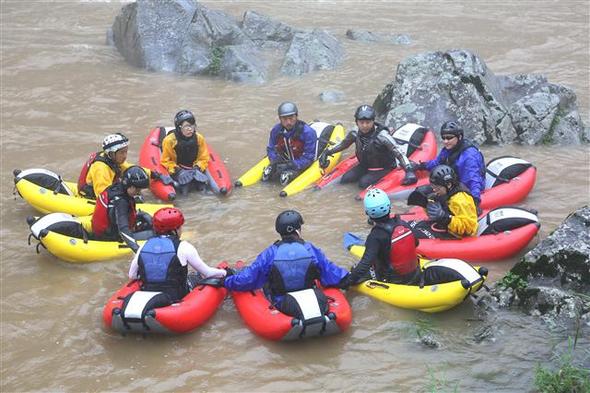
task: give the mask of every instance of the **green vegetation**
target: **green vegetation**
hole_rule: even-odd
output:
[[[508,272],[498,283],[499,286],[505,288],[511,288],[515,290],[520,291],[526,289],[528,285],[528,283],[525,279],[518,275],[512,272]]]
[[[429,377],[429,383],[427,388],[427,392],[434,393],[453,392],[455,393],[459,391],[459,384],[458,382],[451,386],[451,382],[448,381],[443,371],[437,370],[430,366],[427,366],[428,373]],[[435,375],[438,373],[440,376]]]
[[[224,47],[215,46],[212,47],[210,52],[211,58],[211,62],[207,69],[207,73],[213,75],[218,75],[221,70],[222,61],[225,53]]]

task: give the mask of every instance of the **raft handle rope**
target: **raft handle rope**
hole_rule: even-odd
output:
[[[421,145],[417,145],[409,141],[403,140],[392,136],[396,143],[401,144],[406,144],[418,150],[423,150],[423,148]]]
[[[370,280],[366,283],[366,286],[372,289],[376,287],[380,287],[385,289],[389,289],[389,286],[385,284],[378,282]]]
[[[503,183],[507,183],[511,181],[513,179],[508,179],[500,176],[496,174],[490,170],[486,168],[486,173]]]

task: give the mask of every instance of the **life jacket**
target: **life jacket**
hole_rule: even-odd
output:
[[[191,137],[187,138],[179,132],[178,133],[175,129],[174,133],[176,137],[177,142],[174,148],[176,153],[177,158],[177,162],[180,166],[185,167],[192,168],[197,157],[199,148],[196,130]]]
[[[120,183],[117,183],[102,192],[96,200],[96,204],[92,218],[92,231],[95,236],[100,237],[117,232],[112,228],[114,213],[112,210],[114,201],[120,198],[124,198],[127,196],[122,192],[126,192]],[[135,228],[136,218],[135,199],[127,197],[130,205],[130,210],[128,214],[129,228],[131,229]]]
[[[94,162],[99,161],[104,163],[112,169],[115,174],[115,180],[120,178],[121,174],[121,171],[118,165],[116,165],[106,154],[101,154],[101,152],[96,152],[90,154],[86,162],[84,163],[79,176],[77,184],[79,194],[80,194],[88,198],[95,198],[94,191],[92,185],[87,183],[86,179],[91,166]]]
[[[375,122],[374,129],[368,135],[358,131],[356,136],[355,147],[355,154],[360,164],[367,168],[392,168],[396,166],[396,162],[395,158],[386,147],[381,144],[378,139],[379,133],[383,130],[389,132],[386,128]]]
[[[314,287],[315,280],[319,278],[319,274],[312,255],[309,250],[305,247],[303,241],[291,241],[287,242],[281,241],[276,244],[277,248],[270,272],[269,279],[269,288],[273,296],[278,296],[283,295],[288,292],[293,292]]]
[[[405,225],[397,224],[394,222],[389,222],[385,224],[379,223],[377,225],[383,228],[391,237],[389,253],[389,262],[396,275],[406,275],[416,271],[418,264],[418,258],[416,248],[416,239],[411,229]]]
[[[294,132],[291,137],[287,137],[284,132],[279,134],[277,137],[276,145],[276,149],[279,154],[291,160],[297,159],[303,155],[304,151],[304,142],[301,137],[305,124],[305,123],[301,121],[297,121],[294,127]]]
[[[451,198],[454,195],[461,192],[465,192],[473,198],[473,196],[469,190],[461,183],[459,183],[459,185],[449,190],[447,194],[442,196],[437,196],[436,195],[435,200],[439,202],[445,211],[449,214],[451,214],[450,210],[448,206],[448,202]]]
[[[178,258],[177,253],[180,242],[179,238],[173,238],[166,236],[157,236],[149,239],[142,248],[138,257],[138,270],[139,276],[143,283],[142,290],[147,291],[157,291],[167,293],[173,301],[181,299],[188,293],[187,278],[188,269],[187,266],[182,266]]]
[[[481,161],[484,162],[483,156],[481,152],[475,144],[471,141],[467,139],[462,139],[459,143],[450,153],[445,159],[441,160],[440,164],[451,166],[458,175],[460,169],[456,166],[456,162],[461,154],[466,150],[470,148],[475,148],[481,157]],[[486,170],[485,166],[480,169],[481,171],[481,176],[485,177]]]

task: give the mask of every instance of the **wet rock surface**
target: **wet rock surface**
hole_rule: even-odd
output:
[[[379,32],[372,32],[367,30],[349,29],[346,32],[346,37],[352,40],[362,42],[382,42],[395,44],[402,45],[411,45],[411,38],[406,34],[383,33]]]
[[[575,94],[570,88],[550,83],[543,75],[526,75],[496,76],[478,55],[468,50],[453,50],[422,53],[404,59],[399,65],[394,80],[385,86],[374,102],[380,120],[388,126],[397,128],[408,122],[419,123],[437,130],[448,119],[458,120],[464,128],[466,137],[480,144],[487,143],[493,144],[518,143],[530,145],[550,143],[577,144],[588,142],[589,129],[585,127],[578,111]]]
[[[579,319],[590,327],[590,207],[584,206],[573,213],[551,234],[523,257],[499,283],[491,291],[498,307],[518,307],[529,314],[541,317],[548,323],[553,325]]]

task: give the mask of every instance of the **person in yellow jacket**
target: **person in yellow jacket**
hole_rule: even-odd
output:
[[[134,164],[125,161],[128,153],[129,139],[121,133],[114,133],[106,136],[103,140],[101,152],[91,154],[83,167],[78,180],[78,189],[80,194],[85,197],[93,199],[97,197],[107,188],[113,184],[116,180],[120,180],[123,173]],[[162,181],[166,184],[172,184],[172,179],[154,171],[144,169],[151,179],[157,179]]]
[[[193,113],[187,110],[181,110],[175,116],[174,120],[175,130],[166,136],[162,143],[162,147],[161,164],[167,169],[170,174],[177,182],[177,189],[181,195],[186,195],[192,189],[202,190],[208,182],[208,178],[206,172],[209,161],[209,153],[205,139],[202,135],[196,132],[196,121]]]
[[[433,168],[429,178],[433,193],[430,197],[426,207],[429,221],[418,223],[412,223],[411,225],[415,230],[418,238],[457,238],[476,236],[478,227],[478,218],[475,200],[466,187],[459,183],[456,173],[452,167],[445,165],[440,165]]]

